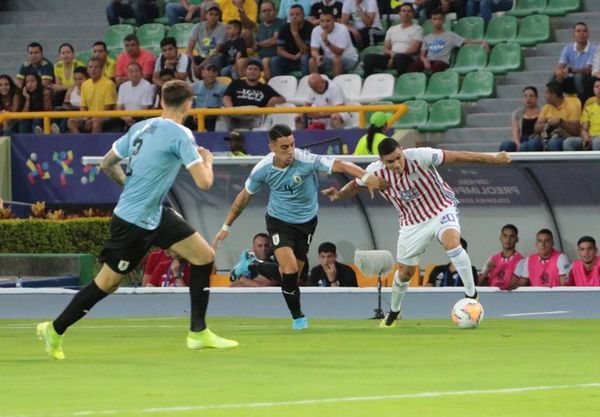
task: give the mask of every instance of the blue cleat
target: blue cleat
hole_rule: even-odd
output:
[[[293,319],[292,325],[292,329],[295,330],[301,330],[308,329],[308,321],[306,317],[299,317],[301,318]]]

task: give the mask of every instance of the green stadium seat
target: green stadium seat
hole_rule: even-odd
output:
[[[550,23],[550,19],[547,15],[535,14],[526,17],[521,20],[519,27],[519,31],[515,41],[523,46],[533,46],[539,43],[548,41],[551,36]]]
[[[124,48],[116,48],[108,51],[108,56],[116,60],[119,55],[124,51]]]
[[[165,36],[165,29],[164,25],[156,23],[149,23],[145,24],[138,28],[137,35],[140,41],[140,46],[146,49],[156,47],[160,48],[160,43]]]
[[[488,60],[488,53],[485,47],[479,44],[465,44],[459,50],[455,62],[451,69],[462,75],[467,73],[485,68]]]
[[[107,50],[122,48],[124,47],[123,40],[126,36],[135,32],[134,26],[130,25],[122,24],[117,25],[109,26],[104,35],[104,40],[107,46]]]
[[[122,18],[121,20],[120,18],[120,23],[123,24],[134,26],[136,26],[137,22],[135,18]]]
[[[145,49],[153,54],[157,57],[161,55],[162,51],[160,47],[147,47]]]
[[[168,36],[173,37],[176,39],[179,48],[183,48],[187,47],[194,25],[193,23],[179,23],[172,26],[168,32]]]
[[[93,54],[91,50],[83,50],[85,51],[81,51],[76,54],[76,60],[86,65],[89,59],[92,55]]]
[[[467,39],[483,39],[485,31],[485,23],[482,17],[465,17],[460,19],[456,22],[454,26],[453,31],[459,35]]]
[[[394,103],[398,103],[417,98],[425,93],[427,82],[427,77],[425,73],[417,72],[412,73],[406,73],[401,75],[396,81],[393,95],[389,97],[384,98]]]
[[[510,71],[519,71],[522,67],[522,53],[520,45],[514,42],[498,44],[493,48],[488,65],[485,69],[497,74],[504,74]]]
[[[460,127],[462,123],[462,113],[460,101],[453,99],[446,99],[435,102],[432,106],[429,119],[426,124],[419,127],[419,130],[423,132],[443,132],[450,128]]]
[[[433,31],[433,26],[430,18],[422,25],[423,31],[423,36],[425,36],[432,33]],[[451,31],[452,29],[452,22],[450,19],[446,18],[443,27],[445,31]]]
[[[512,10],[508,11],[507,14],[512,16],[523,17],[528,16],[532,14],[538,13],[545,9],[547,5],[547,0],[517,0]]]
[[[492,72],[488,71],[475,71],[467,74],[464,79],[459,93],[451,96],[450,98],[457,99],[461,101],[475,101],[481,98],[492,96],[494,91],[494,76]]]
[[[408,111],[398,120],[394,122],[393,127],[397,129],[413,129],[418,128],[423,125],[427,122],[428,114],[428,103],[423,100],[413,100],[407,101],[404,104],[408,106]]]
[[[517,18],[513,16],[504,15],[502,16],[494,16],[488,24],[488,25],[484,39],[493,45],[513,40],[517,36],[518,24]]]
[[[428,84],[427,89],[424,95],[417,97],[418,99],[425,100],[430,102],[435,101],[449,97],[454,94],[458,93],[459,87],[459,74],[452,70],[446,70],[446,71],[434,73],[431,77]]]
[[[581,0],[549,0],[547,6],[541,13],[551,16],[563,16],[567,14],[579,11],[581,7]]]

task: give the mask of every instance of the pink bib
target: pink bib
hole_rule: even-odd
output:
[[[553,287],[561,285],[557,263],[559,257],[561,253],[554,249],[551,255],[547,260],[541,260],[539,255],[536,254],[529,256],[528,263],[529,278],[531,286]]]
[[[520,253],[516,252],[513,256],[506,258],[502,256],[502,251],[491,257],[491,259],[495,265],[493,269],[489,271],[488,275],[489,279],[489,286],[499,287],[502,290],[508,290],[509,288],[514,270],[517,264],[523,257]]]
[[[568,285],[575,286],[587,286],[596,287],[600,286],[600,256],[596,256],[594,265],[591,271],[588,273],[585,269],[583,261],[577,259],[573,264],[571,270],[569,274],[569,280]]]

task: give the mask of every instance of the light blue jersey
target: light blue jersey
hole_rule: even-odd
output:
[[[295,149],[293,163],[284,169],[273,166],[274,153],[270,153],[254,167],[245,183],[245,188],[249,193],[254,194],[260,190],[265,183],[270,187],[270,193],[267,212],[270,216],[289,223],[296,224],[304,223],[314,218],[318,210],[318,183],[317,172],[331,173],[333,167],[334,159],[330,157],[316,155],[303,150]]]
[[[117,216],[126,221],[148,230],[156,229],[159,225],[162,213],[162,203],[173,183],[182,165],[188,168],[202,159],[198,152],[194,137],[191,131],[187,128],[170,120],[158,117],[142,121],[132,126],[128,132],[113,144],[112,149],[118,157],[123,158],[129,157],[124,188],[114,212]]]

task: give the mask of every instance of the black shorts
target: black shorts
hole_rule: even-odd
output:
[[[274,250],[283,247],[290,247],[293,251],[296,258],[301,261],[307,262],[307,255],[312,238],[318,221],[316,216],[306,223],[296,224],[289,223],[273,217],[266,214],[266,227],[271,239],[272,246]]]
[[[99,256],[99,262],[107,264],[115,273],[126,274],[135,268],[152,246],[157,246],[165,250],[174,244],[192,235],[196,232],[177,212],[164,206],[159,226],[153,230],[147,230],[113,215],[110,226],[110,236]]]

